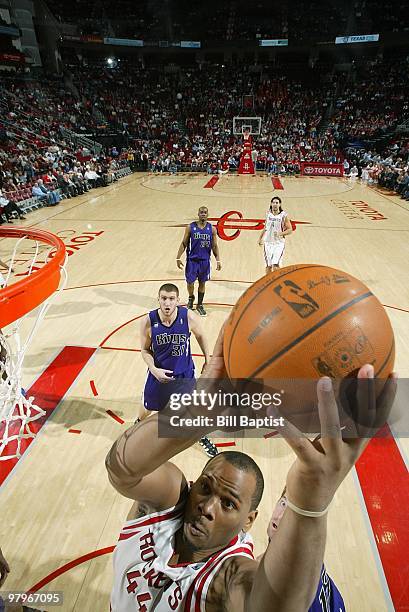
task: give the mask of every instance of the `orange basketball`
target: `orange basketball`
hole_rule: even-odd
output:
[[[303,417],[296,423],[305,431],[319,431],[319,424],[317,420],[315,382],[321,376],[326,375],[335,378],[354,377],[362,365],[369,363],[374,366],[375,376],[384,381],[392,371],[395,351],[394,336],[390,321],[381,303],[362,282],[347,273],[321,265],[304,264],[287,267],[266,276],[254,283],[238,300],[227,323],[224,336],[224,358],[229,378],[250,379],[261,379],[265,381],[275,381],[285,379],[309,380],[310,390],[298,398],[297,413]],[[376,388],[378,393],[384,383]],[[310,418],[315,411],[315,417]]]

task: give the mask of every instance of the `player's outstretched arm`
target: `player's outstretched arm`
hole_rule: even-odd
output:
[[[208,430],[198,428],[190,438],[166,438],[158,436],[158,415],[156,414],[129,429],[119,437],[110,450],[106,458],[106,466],[110,482],[118,492],[126,497],[146,503],[150,507],[151,511],[169,508],[177,503],[186,486],[186,480],[182,472],[168,460],[197,442]],[[214,354],[206,370],[206,377],[212,380],[226,376],[223,357],[223,335],[221,332],[214,348]]]
[[[217,271],[221,270],[222,266],[220,258],[219,247],[216,229],[215,227],[212,227],[212,251],[216,259],[217,265]]]
[[[156,414],[129,429],[113,444],[105,460],[109,479],[113,487],[124,496],[147,505],[151,512],[163,510],[177,504],[186,486],[187,482],[182,472],[168,460],[173,456],[189,447],[192,443],[198,441],[158,438],[158,420]]]
[[[181,259],[180,259],[182,254],[183,254],[187,247],[190,237],[190,225],[187,225],[185,229],[183,238],[178,250],[176,259],[177,265],[179,269],[183,269],[183,263]]]
[[[227,587],[228,599],[227,610],[234,612],[256,610],[260,612],[305,612],[311,604],[316,593],[325,550],[327,523],[327,510],[338,488],[360,456],[369,441],[369,432],[373,433],[387,419],[396,391],[396,380],[394,376],[389,379],[380,398],[375,400],[373,366],[367,365],[359,370],[360,385],[357,392],[358,410],[365,428],[358,426],[357,433],[362,436],[344,440],[342,436],[337,405],[329,377],[321,379],[318,384],[318,405],[321,427],[321,436],[319,440],[310,441],[287,422],[284,433],[287,442],[296,454],[296,460],[287,474],[287,498],[288,508],[256,571],[249,561],[239,566]]]
[[[205,334],[203,328],[200,318],[197,314],[189,310],[188,313],[189,327],[191,331],[195,337],[204,356],[205,360],[204,364],[202,372],[204,368],[209,363],[210,357],[208,342]]]

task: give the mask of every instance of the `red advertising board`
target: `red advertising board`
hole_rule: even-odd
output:
[[[23,54],[19,53],[11,53],[13,54],[7,53],[0,53],[0,62],[7,62],[5,63],[11,62],[24,63],[25,61],[25,57]]]
[[[301,162],[301,175],[310,176],[325,176],[342,177],[344,174],[344,168],[342,164],[330,164],[318,162]]]

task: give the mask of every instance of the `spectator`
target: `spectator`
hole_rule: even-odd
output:
[[[48,190],[44,185],[42,180],[40,179],[35,182],[32,188],[32,195],[37,198],[41,201],[46,201],[49,206],[54,206],[58,204],[61,200],[59,194],[55,191]]]
[[[101,186],[102,184],[102,180],[99,174],[92,169],[88,166],[87,165],[87,169],[84,175],[85,179],[94,187]]]
[[[26,218],[23,213],[22,209],[14,202],[7,200],[3,195],[2,189],[0,191],[0,224],[3,224],[2,217],[3,213],[6,217],[8,222],[11,223],[12,221],[12,212],[16,212],[21,220],[25,220]]]

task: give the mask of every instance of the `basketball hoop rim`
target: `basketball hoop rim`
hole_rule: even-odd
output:
[[[58,237],[52,233],[44,230],[20,228],[0,228],[0,238],[27,238],[48,244],[56,249],[55,253],[51,259],[39,269],[33,272],[28,276],[0,290],[0,329],[15,321],[34,309],[58,289],[61,276],[61,269],[66,257],[66,248],[64,242]]]

